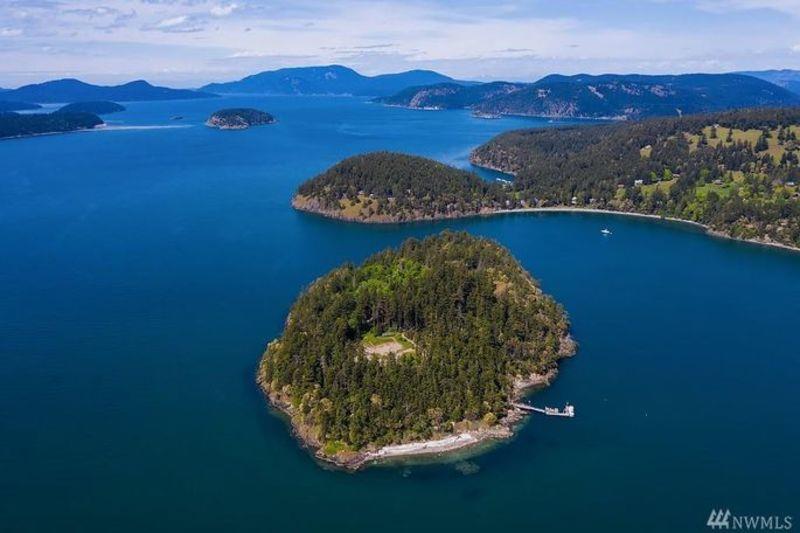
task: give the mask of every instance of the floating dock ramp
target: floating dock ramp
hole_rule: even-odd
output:
[[[522,403],[512,403],[512,406],[526,412],[536,412],[550,416],[573,417],[575,416],[575,407],[567,403],[562,411],[557,408],[545,407],[541,408]]]

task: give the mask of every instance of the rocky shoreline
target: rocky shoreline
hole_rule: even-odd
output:
[[[489,441],[506,439],[513,436],[516,428],[527,413],[516,407],[509,407],[504,417],[494,426],[475,428],[449,434],[444,434],[434,439],[389,445],[365,450],[340,452],[334,455],[324,453],[321,442],[315,436],[313,430],[296,419],[291,403],[277,391],[271,391],[269,386],[262,378],[263,374],[259,365],[256,381],[271,405],[280,412],[288,417],[294,437],[319,460],[349,471],[356,471],[376,462],[420,456],[437,456],[464,450]],[[558,375],[558,368],[554,367],[545,373],[515,377],[510,403],[516,402],[533,390],[549,386]],[[576,353],[577,345],[569,335],[561,340],[560,355],[564,358],[571,357]]]
[[[206,126],[222,130],[242,130],[252,127],[273,124],[276,122],[275,118],[270,114],[260,110],[248,108],[233,108],[229,109],[222,109],[212,114],[205,123]]]
[[[800,248],[774,241],[761,238],[751,238],[747,239],[736,237],[698,222],[672,217],[651,214],[595,208],[586,208],[567,206],[533,207],[525,207],[510,209],[483,209],[479,212],[445,214],[407,219],[401,219],[390,217],[375,218],[369,219],[347,216],[337,211],[318,208],[314,205],[313,200],[300,203],[295,195],[292,201],[292,206],[297,210],[335,219],[366,224],[384,224],[418,222],[427,222],[483,216],[523,213],[571,213],[594,213],[661,220],[689,225],[703,230],[709,236],[764,246],[782,249],[794,252],[800,252]],[[480,165],[484,168],[501,172],[509,173],[496,168]]]
[[[488,209],[484,209],[478,212],[437,214],[432,216],[419,216],[410,219],[381,215],[375,215],[367,219],[354,216],[350,216],[339,210],[326,209],[319,206],[319,202],[312,198],[300,197],[300,195],[295,195],[292,199],[291,204],[293,208],[299,211],[319,215],[328,218],[350,222],[373,224],[395,224],[400,223],[433,221],[448,220],[494,214],[496,210]]]

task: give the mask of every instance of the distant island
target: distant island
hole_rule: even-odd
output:
[[[504,115],[532,116],[558,118],[635,119],[658,116],[676,116],[740,108],[800,105],[800,96],[784,88],[758,78],[741,74],[695,74],[654,76],[609,74],[596,76],[582,74],[573,76],[550,75],[534,83],[495,82],[477,85],[465,85],[446,83],[408,88],[394,95],[375,99],[380,103],[417,109],[470,109],[479,117],[493,117]]]
[[[209,84],[202,87],[202,91],[223,94],[313,95],[366,96],[383,96],[393,94],[408,87],[447,82],[464,83],[439,73],[427,70],[417,70],[373,76],[365,76],[352,69],[339,65],[286,68],[254,74],[237,81]]]
[[[158,100],[180,100],[217,97],[217,95],[200,91],[155,86],[143,80],[139,80],[115,86],[102,86],[90,84],[76,79],[59,79],[36,84],[27,85],[0,93],[4,101],[18,101],[44,103],[69,103],[87,101],[112,101],[116,102]]]
[[[275,123],[275,118],[270,114],[260,110],[249,108],[231,108],[219,110],[212,114],[206,122],[207,126],[220,129],[231,130],[239,130],[254,126],[266,125]]]
[[[489,439],[509,437],[522,414],[511,404],[527,387],[546,385],[555,376],[558,360],[575,352],[567,318],[561,307],[542,290],[506,249],[492,241],[460,233],[447,232],[422,240],[408,239],[397,250],[388,249],[369,258],[360,266],[345,265],[318,279],[300,295],[290,311],[282,335],[268,344],[256,377],[272,404],[289,415],[296,436],[320,458],[354,470],[372,461],[417,454],[446,452]]]
[[[114,113],[124,111],[125,107],[117,103],[109,101],[86,101],[82,102],[77,102],[65,105],[56,111],[59,113],[92,113],[98,115]]]
[[[593,210],[675,219],[702,225],[712,234],[800,250],[800,108],[745,110],[579,127],[522,130],[502,134],[472,152],[472,163],[509,174],[508,183],[488,183],[476,175],[419,157],[384,152],[349,158],[300,186],[292,202],[295,208],[337,218],[368,223],[425,220],[532,210]]]
[[[12,138],[57,133],[62,133],[83,130],[92,129],[105,123],[98,116],[90,113],[52,113],[20,114],[12,112],[0,113],[0,139]]]
[[[40,109],[42,107],[40,105],[31,103],[24,102],[8,101],[0,101],[0,112],[23,111]]]

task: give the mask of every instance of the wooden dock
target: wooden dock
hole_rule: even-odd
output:
[[[575,407],[567,403],[562,411],[557,408],[545,407],[541,408],[522,403],[512,403],[512,406],[526,412],[537,412],[548,416],[575,417]]]

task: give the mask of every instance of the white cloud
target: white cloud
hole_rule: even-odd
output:
[[[160,28],[172,28],[184,24],[188,20],[187,16],[183,15],[162,20],[155,25],[155,27]]]
[[[699,0],[697,4],[699,8],[708,11],[718,13],[724,13],[731,10],[769,10],[796,16],[800,16],[800,0]]]
[[[800,13],[800,0],[613,0],[600,9],[580,9],[576,2],[539,3],[526,0],[472,0],[458,4],[441,0],[258,0],[0,0],[0,86],[9,84],[5,75],[23,66],[31,72],[77,71],[102,76],[112,72],[143,76],[183,72],[198,83],[235,77],[275,67],[342,62],[370,74],[410,68],[435,68],[460,77],[530,79],[549,72],[606,71],[675,72],[685,70],[741,70],[800,66],[796,20],[787,13]],[[42,45],[51,45],[63,51],[57,55],[42,53]],[[733,46],[745,31],[748,46]],[[646,18],[649,8],[656,14]]]
[[[259,52],[250,50],[245,50],[241,51],[237,51],[226,57],[231,59],[250,58],[267,57],[270,55],[263,52]]]
[[[226,5],[216,5],[211,8],[210,12],[213,16],[218,17],[224,17],[232,14],[238,7],[237,3],[233,3]]]

